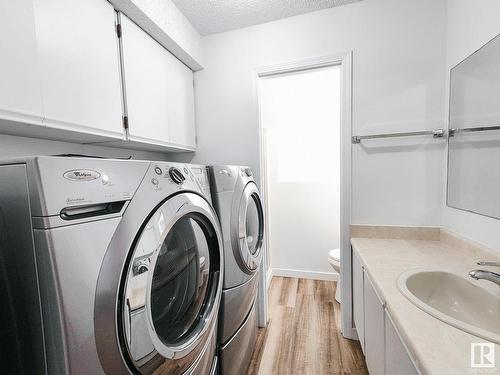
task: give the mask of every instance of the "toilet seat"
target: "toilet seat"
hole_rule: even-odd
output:
[[[340,261],[340,249],[334,249],[329,252],[329,259],[336,260],[336,261]]]
[[[334,249],[330,251],[328,255],[328,260],[332,267],[337,268],[337,266],[340,270],[340,249]]]
[[[330,251],[329,250],[328,259],[328,260],[333,269],[339,274],[340,274],[340,267],[341,269],[340,260],[340,249],[334,249]],[[338,281],[335,295],[335,299],[340,303],[341,303],[341,293],[340,276],[338,276]]]

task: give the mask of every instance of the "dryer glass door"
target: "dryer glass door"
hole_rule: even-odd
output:
[[[200,196],[190,193],[183,193],[169,199],[156,210],[145,224],[143,229],[139,235],[130,260],[125,280],[122,311],[123,330],[129,355],[136,369],[158,354],[169,361],[162,365],[162,369],[172,368],[176,374],[186,370],[203,348],[207,336],[215,324],[222,285],[220,271],[221,248],[220,231],[216,217],[210,205]]]
[[[255,255],[258,251],[262,241],[261,214],[260,203],[258,200],[259,198],[253,193],[247,204],[245,218],[246,238],[245,238],[248,249],[252,255]]]
[[[260,254],[263,242],[264,230],[264,216],[259,192],[257,186],[253,183],[248,183],[243,191],[242,197],[240,203],[238,222],[238,246],[243,263],[251,272],[258,268]]]

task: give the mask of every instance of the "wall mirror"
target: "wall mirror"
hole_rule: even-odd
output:
[[[451,69],[450,78],[450,96],[449,119],[447,206],[473,212],[495,218],[500,218],[500,35],[490,41],[480,49]]]

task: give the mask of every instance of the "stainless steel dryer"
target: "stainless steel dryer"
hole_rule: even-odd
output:
[[[225,272],[224,277],[224,287],[220,315],[220,330],[219,337],[221,368],[221,373],[229,375],[244,373],[248,367],[255,344],[257,327],[256,304],[256,298],[259,279],[259,267],[263,256],[264,234],[264,215],[259,191],[250,168],[238,166],[210,166],[210,172],[213,203],[219,216],[223,235]]]
[[[216,371],[216,331],[223,276],[222,237],[217,217],[209,201],[208,178],[204,167],[164,162],[109,160],[83,158],[36,157],[0,163],[0,233],[0,265],[11,265],[0,269],[0,276],[9,283],[2,285],[7,306],[2,313],[8,321],[16,321],[16,327],[8,327],[7,339],[12,339],[10,352],[13,364],[3,364],[10,373],[71,374],[126,374],[130,373],[155,374],[210,374]],[[198,172],[206,176],[204,186]]]

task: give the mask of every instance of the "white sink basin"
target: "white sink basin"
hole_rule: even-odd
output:
[[[459,329],[500,345],[500,298],[473,283],[466,278],[452,273],[436,270],[420,270],[408,270],[398,277],[398,286],[401,292],[413,303],[422,310],[438,319]]]

